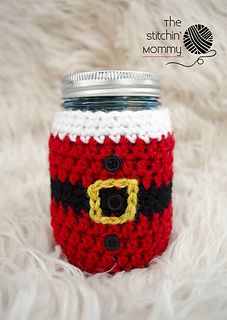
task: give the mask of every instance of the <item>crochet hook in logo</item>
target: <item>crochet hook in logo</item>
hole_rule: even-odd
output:
[[[197,24],[189,27],[185,32],[183,38],[183,42],[185,47],[190,53],[198,55],[203,54],[197,58],[192,64],[188,65],[176,62],[169,62],[165,64],[167,65],[172,64],[176,64],[185,67],[191,67],[195,65],[196,63],[200,65],[204,64],[204,58],[211,57],[215,56],[217,54],[216,50],[212,49],[211,51],[211,49],[213,42],[213,36],[210,30],[205,26],[201,24]]]

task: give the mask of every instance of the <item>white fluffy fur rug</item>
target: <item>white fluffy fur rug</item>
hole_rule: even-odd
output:
[[[0,29],[1,33],[0,48],[0,111],[0,179],[0,319],[93,319],[113,320],[180,319],[227,319],[227,108],[226,81],[227,77],[226,58],[227,2],[219,0],[199,1],[159,1],[101,0],[33,1],[0,0]],[[79,270],[68,263],[54,241],[50,225],[49,208],[50,197],[47,155],[48,134],[54,114],[59,107],[60,100],[59,79],[67,72],[111,68],[145,70],[160,74],[162,81],[162,103],[170,108],[175,129],[174,225],[171,240],[167,251],[149,268],[111,276],[104,274],[87,277]],[[213,48],[219,53],[215,57],[206,59],[203,65],[186,68],[174,66],[165,66],[163,59],[145,59],[141,57],[141,49],[146,33],[163,27],[163,20],[170,16],[183,20],[182,31],[194,23],[201,23],[211,28],[214,38]],[[184,51],[185,60],[192,61],[195,56]]]

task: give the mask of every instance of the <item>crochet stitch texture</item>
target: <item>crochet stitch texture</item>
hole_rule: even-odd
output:
[[[174,142],[167,108],[158,110],[99,112],[81,111],[62,111],[58,113],[55,119],[49,141],[49,153],[51,184],[51,221],[55,238],[68,258],[69,262],[85,271],[92,273],[107,271],[114,272],[147,266],[154,257],[161,254],[167,247],[172,227],[172,206],[171,195],[173,172],[173,152]],[[114,171],[109,170],[105,165],[105,159],[111,155],[117,156],[121,163],[118,169]],[[120,209],[115,211],[110,210],[107,199],[113,193],[116,199],[122,199],[122,205]],[[115,250],[108,250],[104,240],[111,235],[117,236],[120,244]]]

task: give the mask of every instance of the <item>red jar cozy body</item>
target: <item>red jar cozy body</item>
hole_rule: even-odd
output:
[[[154,257],[160,255],[167,247],[172,227],[172,204],[173,152],[174,142],[168,110],[164,108],[158,108],[153,110],[130,110],[105,112],[99,111],[63,110],[58,112],[55,118],[49,141],[49,155],[51,182],[51,222],[56,241],[61,247],[69,262],[85,271],[92,273],[108,271],[113,273],[124,270],[128,271],[134,268],[146,267]]]

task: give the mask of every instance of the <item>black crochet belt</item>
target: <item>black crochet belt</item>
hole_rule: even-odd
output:
[[[70,183],[69,178],[64,182],[62,182],[57,178],[51,181],[51,196],[57,203],[61,203],[64,209],[67,210],[69,206],[71,206],[75,214],[79,214],[81,209],[84,209],[88,213],[90,208],[89,199],[86,187],[85,189],[80,181],[74,185]],[[137,213],[134,219],[138,218],[139,213],[151,218],[154,212],[161,214],[165,208],[167,208],[171,199],[172,182],[169,182],[166,186],[163,182],[159,188],[153,181],[148,189],[145,189],[141,182],[139,186],[137,209]],[[128,196],[126,188],[119,189],[114,187],[112,188],[101,189],[99,193],[101,201],[100,206],[104,216],[110,216],[114,214],[114,216],[118,217],[124,214],[127,204],[127,198]]]

